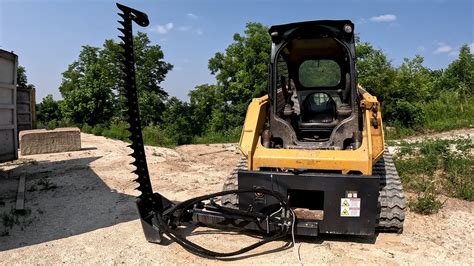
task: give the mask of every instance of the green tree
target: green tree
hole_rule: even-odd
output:
[[[390,101],[385,104],[386,112],[388,117],[391,121],[398,120],[403,126],[416,129],[423,127],[424,117],[423,105],[432,99],[433,85],[433,76],[431,71],[423,65],[424,58],[418,55],[411,59],[404,58],[404,62],[397,69],[396,75],[392,85],[390,88]]]
[[[144,33],[138,32],[134,39],[134,48],[136,64],[136,74],[137,88],[139,96],[139,104],[141,115],[143,125],[155,124],[161,122],[161,116],[165,109],[165,102],[168,97],[168,93],[159,84],[163,82],[167,74],[173,67],[171,64],[164,61],[164,54],[159,45],[151,45],[148,36]],[[117,46],[112,50],[116,51],[120,49],[117,44],[113,43]],[[124,103],[122,99],[121,103],[123,109]]]
[[[27,82],[28,84],[27,78],[26,71],[25,67],[21,66],[18,66],[17,71],[17,86],[22,87],[27,87]]]
[[[412,59],[404,58],[404,61],[397,70],[397,74],[394,81],[393,88],[391,89],[392,95],[398,99],[411,99],[418,102],[429,100],[433,86],[433,79],[431,75],[431,71],[423,65],[424,58],[419,55]]]
[[[25,67],[21,66],[18,66],[17,71],[17,86],[20,87],[28,89],[34,89],[34,85],[32,84],[28,84],[28,80],[27,78],[26,71]]]
[[[114,85],[107,75],[107,68],[100,56],[100,48],[88,46],[83,46],[78,60],[69,65],[67,70],[63,74],[63,80],[59,89],[64,99],[61,105],[65,116],[77,124],[81,124],[85,123],[91,125],[106,123],[110,121],[115,112],[115,104],[113,91],[111,89]]]
[[[474,56],[470,50],[469,45],[463,45],[460,49],[459,55],[457,59],[451,63],[448,67],[443,73],[439,79],[436,85],[438,89],[445,90],[460,90],[463,94],[467,94],[471,95],[474,94]]]
[[[52,95],[50,94],[48,95],[42,99],[42,102],[37,105],[37,120],[42,123],[47,124],[52,121],[60,121],[62,120],[62,116],[61,111],[59,106],[59,102],[54,100]]]
[[[214,57],[209,60],[209,68],[216,78],[223,104],[220,109],[214,109],[210,126],[216,130],[222,131],[239,126],[243,123],[247,107],[252,98],[260,96],[267,91],[268,75],[268,65],[270,57],[271,40],[266,27],[259,23],[247,23],[246,28],[243,35],[236,33],[233,37],[234,42],[227,47],[224,53],[216,53]]]
[[[215,85],[203,84],[195,87],[195,89],[190,91],[188,95],[190,99],[191,116],[193,133],[195,135],[200,135],[209,129],[210,119],[214,110],[220,110],[219,107],[224,105],[223,99],[218,87]]]
[[[389,99],[390,87],[396,74],[389,60],[382,50],[375,49],[370,43],[364,42],[357,42],[356,49],[357,61],[356,61],[358,76],[358,82],[373,95],[377,97],[382,104]]]
[[[76,123],[81,124],[85,123],[92,125],[108,123],[114,118],[122,121],[125,107],[125,99],[121,92],[122,75],[120,62],[122,49],[118,43],[112,40],[106,40],[102,48],[84,46],[77,61],[73,62],[63,74],[63,80],[59,89],[64,99],[62,106],[64,115]],[[147,35],[139,32],[134,38],[137,84],[140,111],[142,116],[142,124],[147,125],[159,122],[164,108],[164,102],[168,95],[160,85],[168,72],[173,66],[163,60],[164,56],[159,45],[151,45]]]
[[[185,102],[180,101],[177,97],[171,97],[166,103],[165,110],[162,117],[163,121],[163,127],[166,135],[173,140],[176,145],[187,144],[191,142],[193,134],[192,135],[192,130],[191,113],[189,105]]]

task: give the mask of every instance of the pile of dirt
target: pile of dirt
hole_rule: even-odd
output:
[[[25,156],[18,164],[0,165],[0,216],[14,218],[10,212],[16,195],[16,182],[20,175],[27,175],[25,204],[28,211],[23,218],[15,220],[13,225],[0,228],[4,232],[0,238],[0,261],[5,264],[31,263],[40,264],[79,263],[95,264],[184,263],[213,264],[217,262],[192,255],[173,242],[162,245],[148,243],[144,238],[134,203],[136,193],[131,159],[128,155],[131,151],[124,142],[86,134],[82,134],[83,150],[75,152]],[[474,232],[473,203],[448,198],[443,209],[437,215],[423,216],[408,211],[403,235],[380,234],[375,238],[328,236],[316,238],[297,237],[297,245],[303,263],[327,264],[332,263],[384,263],[397,264],[418,263],[423,264],[438,263],[472,264],[472,236]],[[171,149],[156,147],[146,147],[147,158],[154,189],[170,199],[179,201],[207,193],[220,191],[224,180],[240,157],[235,145],[187,145]],[[248,236],[230,233],[221,233],[205,228],[200,228],[190,233],[189,238],[211,249],[220,250],[235,250],[257,241]],[[294,248],[284,248],[286,241],[277,241],[256,249],[243,258],[233,262],[240,264],[269,264],[298,263]]]

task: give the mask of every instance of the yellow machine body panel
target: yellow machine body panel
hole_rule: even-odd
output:
[[[261,135],[265,121],[266,121],[269,102],[268,96],[264,96],[260,98],[253,99],[248,108],[240,140],[240,148],[243,154],[247,157],[249,170],[258,170],[262,168],[299,169],[305,169],[331,171],[340,171],[343,175],[350,172],[368,175],[372,175],[372,165],[383,155],[384,149],[384,142],[381,112],[379,104],[376,98],[368,93],[359,86],[359,91],[362,96],[361,105],[364,111],[364,127],[362,135],[362,143],[360,147],[354,150],[316,150],[273,148],[265,148],[261,143]]]

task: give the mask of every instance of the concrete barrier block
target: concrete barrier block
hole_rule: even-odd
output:
[[[81,149],[80,128],[58,128],[53,130],[38,129],[34,130],[24,130],[19,133],[20,149],[21,155],[27,155],[49,153],[72,151],[76,151]]]

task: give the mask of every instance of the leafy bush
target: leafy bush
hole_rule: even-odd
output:
[[[223,143],[234,143],[239,141],[241,132],[241,127],[236,127],[238,128],[231,129],[224,132],[207,132],[204,134],[200,136],[195,136],[192,141],[192,143],[197,144]]]
[[[92,129],[91,133],[97,136],[102,136],[103,131],[106,129],[105,126],[104,126],[100,124],[96,125],[92,128]]]
[[[82,126],[81,130],[82,132],[106,137],[120,140],[130,142],[129,138],[130,134],[128,130],[128,123],[124,122],[116,122],[107,127],[103,125],[99,125],[91,126],[86,124]],[[173,147],[177,145],[173,138],[169,137],[164,130],[157,126],[148,126],[142,129],[143,141],[145,145],[160,146],[169,147]]]
[[[456,91],[448,90],[443,90],[434,101],[429,102],[423,107],[426,119],[425,118],[424,128],[439,131],[450,130],[458,128],[468,127],[474,124],[474,95],[462,95]]]
[[[401,101],[397,101],[397,104],[392,115],[403,127],[414,129],[419,129],[423,127],[425,116],[421,104],[417,103],[410,102],[403,100],[399,100]]]
[[[426,189],[428,190],[424,192],[419,195],[418,195],[416,199],[409,202],[409,205],[410,209],[418,213],[425,214],[432,214],[436,213],[442,208],[443,204],[442,202],[438,200],[436,193],[433,189]]]
[[[44,122],[40,122],[37,124],[37,128],[43,128],[48,130],[52,130],[58,128],[75,126],[74,124],[68,121],[62,120],[49,120],[51,121]]]
[[[128,130],[128,123],[124,122],[118,122],[114,123],[108,128],[103,129],[102,134],[102,136],[106,137],[120,140],[125,141],[129,141],[128,136],[129,138],[130,134]]]
[[[84,124],[81,128],[81,132],[88,133],[88,134],[92,134],[92,126],[88,125],[89,124]]]
[[[174,140],[165,134],[165,133],[160,127],[156,126],[149,126],[144,128],[142,132],[143,136],[144,143],[147,145],[160,146],[169,147],[173,147],[177,145],[177,143],[173,141]]]

